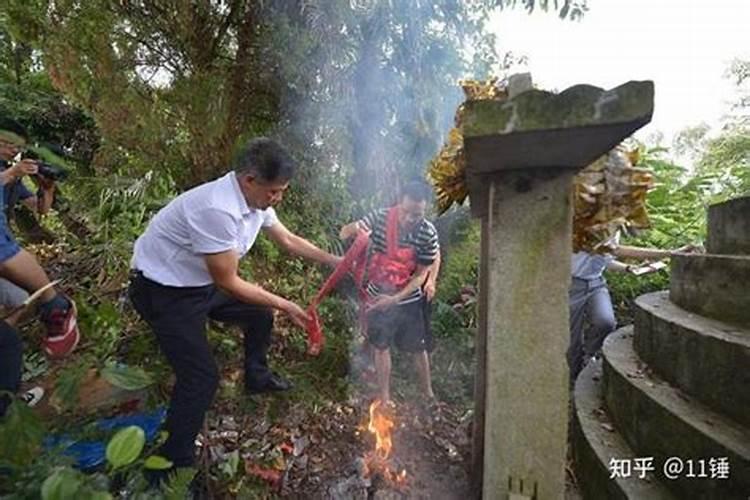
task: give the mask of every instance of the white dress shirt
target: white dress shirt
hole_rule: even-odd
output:
[[[264,210],[250,208],[242,193],[234,172],[230,172],[216,180],[200,185],[179,195],[153,217],[146,230],[136,241],[131,267],[142,272],[145,277],[166,286],[184,287],[203,286],[213,282],[206,265],[204,256],[235,249],[239,257],[244,256],[253,245],[261,228],[271,227],[278,222],[274,209],[270,207]]]

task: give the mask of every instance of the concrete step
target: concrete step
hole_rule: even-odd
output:
[[[631,447],[641,456],[653,457],[657,469],[663,469],[667,463],[682,462],[684,468],[670,480],[664,477],[665,486],[680,498],[696,498],[716,500],[740,499],[746,500],[750,492],[750,430],[689,398],[650,371],[635,353],[632,343],[634,329],[630,326],[618,330],[606,338],[603,349],[604,359],[603,383],[606,406],[617,428]],[[711,477],[709,464],[724,457],[729,464],[728,478]],[[692,476],[704,475],[708,477],[689,477],[692,468]]]
[[[715,254],[739,254],[750,255],[750,196],[730,200],[710,206],[708,210],[708,230],[706,245],[708,252]]]
[[[750,256],[738,256],[707,254],[676,254],[671,257],[670,300],[685,310],[726,322],[750,326]]]
[[[631,499],[658,500],[675,498],[660,483],[653,474],[641,480],[638,473],[625,477],[611,478],[610,464],[614,460],[633,460],[638,457],[615,429],[604,407],[601,378],[601,361],[593,361],[586,366],[577,379],[574,394],[574,410],[572,430],[572,449],[578,488],[586,500],[611,499]]]
[[[670,301],[668,292],[662,291],[639,296],[635,302],[634,347],[639,357],[654,371],[668,382],[715,410],[750,428],[750,329],[725,323],[685,311]]]

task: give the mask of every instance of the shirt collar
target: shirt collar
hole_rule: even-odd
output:
[[[231,172],[228,174],[235,195],[237,199],[240,209],[241,215],[247,215],[255,211],[256,209],[251,208],[248,204],[242,192],[237,178],[235,172]]]

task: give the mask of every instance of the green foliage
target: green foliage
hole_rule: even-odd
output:
[[[158,470],[165,470],[171,468],[173,465],[173,463],[167,459],[161,456],[157,455],[151,455],[145,460],[144,465],[145,469]]]
[[[153,384],[154,380],[143,368],[136,366],[130,366],[118,363],[110,363],[101,370],[102,376],[113,385],[120,388],[133,391],[145,388]]]
[[[45,432],[45,428],[38,416],[29,407],[15,399],[8,408],[5,416],[0,421],[0,467],[27,467],[33,462],[39,450]]]
[[[119,342],[122,336],[122,321],[120,313],[112,302],[106,302],[90,305],[88,301],[80,301],[78,307],[78,319],[81,330],[87,332],[87,339],[93,341],[94,345],[91,353],[94,358],[100,360],[106,360],[115,354]]]
[[[168,483],[164,489],[164,495],[166,500],[182,500],[189,497],[189,492],[190,486],[196,474],[196,470],[192,468],[178,468],[175,472],[171,474]]]
[[[436,225],[441,241],[442,261],[437,292],[438,299],[452,303],[460,300],[461,290],[467,286],[478,287],[479,263],[479,253],[481,233],[478,221],[470,216],[468,209],[460,208],[448,212],[437,221]]]
[[[74,407],[78,401],[81,387],[81,383],[91,366],[83,362],[68,365],[59,373],[55,382],[54,396],[61,404],[63,408],[70,409]]]
[[[569,18],[572,20],[579,20],[585,13],[588,9],[587,0],[561,0],[563,1],[554,0],[551,2],[548,0],[519,0],[496,0],[495,4],[501,8],[515,7],[520,2],[526,10],[531,13],[538,7],[545,11],[551,8],[558,12],[559,18]]]
[[[106,448],[106,456],[107,460],[114,470],[131,464],[138,458],[145,444],[145,435],[143,429],[137,426],[128,426],[118,431],[110,440]]]
[[[107,491],[95,490],[88,482],[86,476],[79,472],[68,467],[62,467],[57,469],[42,483],[41,492],[41,496],[42,500],[65,500],[73,498],[85,500],[110,500],[114,497]]]

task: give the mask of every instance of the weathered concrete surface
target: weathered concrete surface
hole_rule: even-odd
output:
[[[572,448],[578,485],[586,500],[612,499],[661,500],[674,498],[661,484],[653,480],[646,481],[634,474],[630,477],[611,477],[609,466],[612,459],[622,460],[639,458],[615,429],[604,407],[601,378],[602,374],[601,361],[593,361],[586,366],[577,379],[574,394],[575,409],[572,442]]]
[[[608,336],[603,348],[604,360],[604,387],[606,406],[619,432],[639,456],[653,456],[657,471],[663,470],[663,465],[668,458],[677,457],[684,462],[693,459],[695,475],[700,472],[698,460],[704,460],[707,475],[710,458],[726,457],[731,465],[728,479],[687,477],[687,465],[675,479],[668,479],[661,473],[657,474],[667,488],[681,498],[696,498],[716,500],[745,499],[750,491],[750,430],[715,412],[685,395],[654,374],[649,372],[633,350],[632,341],[632,327],[625,327]]]
[[[474,394],[474,403],[475,413],[473,422],[472,441],[472,469],[470,475],[473,494],[475,498],[481,498],[484,473],[484,455],[486,392],[487,368],[487,320],[488,314],[487,293],[481,292],[479,296],[478,309],[478,326],[475,338],[476,368]],[[488,289],[489,277],[489,248],[490,236],[489,217],[481,219],[481,241],[480,252],[479,285],[480,292]]]
[[[713,409],[750,428],[750,329],[725,323],[693,314],[673,304],[668,297],[668,292],[662,291],[638,297],[635,302],[634,347],[639,357],[664,379]]]
[[[710,206],[708,210],[708,231],[706,243],[707,251],[713,254],[739,254],[750,255],[750,196],[731,200]]]
[[[653,82],[630,82],[608,91],[587,85],[574,86],[558,94],[535,90],[523,92],[506,101],[473,101],[466,104],[463,127],[464,145],[467,163],[466,177],[470,195],[472,213],[479,218],[487,215],[487,190],[495,173],[510,170],[526,170],[530,176],[532,170],[553,172],[559,169],[583,168],[650,121],[653,110]],[[528,179],[519,179],[525,184]]]
[[[511,492],[543,499],[563,498],[568,395],[565,356],[568,338],[568,294],[572,208],[570,196],[573,170],[560,172],[555,178],[540,181],[527,190],[517,190],[516,177],[524,174],[510,172],[490,186],[487,253],[488,266],[486,308],[480,313],[486,315],[486,403],[485,410],[483,499],[506,499]]]
[[[671,257],[670,300],[679,306],[689,311],[723,321],[750,326],[750,294],[747,287],[750,282],[750,256],[736,256],[705,254],[678,254]]]
[[[653,81],[632,81],[606,91],[597,87],[583,84],[573,86],[558,94],[546,91],[534,89],[519,94],[511,99],[504,101],[484,100],[468,102],[463,127],[465,137],[500,134],[547,129],[564,129],[633,121],[651,115],[653,108]]]
[[[577,85],[558,94],[537,90],[524,92],[506,101],[474,101],[467,103],[464,115],[463,132],[469,175],[474,175],[512,169],[584,167],[650,121],[653,109],[653,82],[630,82],[608,91],[588,85]]]

